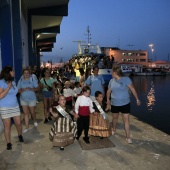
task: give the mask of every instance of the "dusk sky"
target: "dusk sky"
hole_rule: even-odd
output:
[[[77,43],[72,41],[77,40],[87,41],[87,36],[84,34],[87,34],[87,26],[91,27],[90,28],[91,34],[91,44],[97,44],[101,47],[118,47],[126,50],[130,49],[135,50],[147,50],[149,53],[149,57],[151,57],[151,51],[148,44],[153,44],[153,59],[160,60],[170,60],[170,0],[70,0],[68,6],[68,16],[63,18],[60,28],[60,34],[57,35],[56,40],[55,47],[53,48],[53,52],[44,52],[42,57],[42,61],[52,60],[54,62],[59,62],[61,58],[65,61],[69,60],[73,54],[77,53],[78,47]]]

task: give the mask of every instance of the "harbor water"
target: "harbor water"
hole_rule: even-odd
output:
[[[132,80],[135,88],[138,94],[141,101],[141,106],[138,107],[136,104],[136,100],[132,95],[131,98],[131,114],[135,116],[139,120],[151,125],[156,128],[168,134],[170,134],[170,75],[166,75],[168,76],[136,76],[130,77]]]

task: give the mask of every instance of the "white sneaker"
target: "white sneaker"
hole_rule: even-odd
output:
[[[34,126],[37,127],[38,125],[38,123],[36,122],[34,122]]]
[[[130,138],[126,138],[126,141],[130,144],[132,144],[133,143],[131,139]]]
[[[29,129],[25,129],[21,132],[24,133],[28,132]]]

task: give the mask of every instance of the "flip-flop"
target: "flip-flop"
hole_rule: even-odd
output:
[[[116,132],[112,129],[111,128],[112,133],[111,131],[112,135],[116,134],[114,133]]]

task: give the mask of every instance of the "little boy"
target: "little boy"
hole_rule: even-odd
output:
[[[83,129],[84,131],[84,135],[83,140],[88,144],[90,143],[88,135],[89,127],[89,123],[90,113],[94,113],[96,111],[93,108],[92,100],[91,100],[89,96],[90,96],[90,88],[88,86],[84,86],[82,90],[82,96],[79,96],[76,101],[75,106],[75,113],[78,114],[79,117],[77,121],[77,138],[75,139],[79,140],[80,135],[81,136]]]

